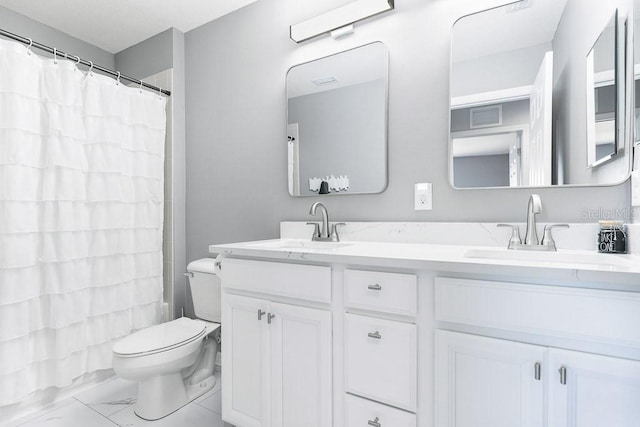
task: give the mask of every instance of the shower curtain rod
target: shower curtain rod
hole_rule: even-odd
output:
[[[123,80],[138,84],[149,89],[163,94],[167,96],[171,96],[171,91],[165,90],[137,79],[124,75],[120,73],[92,63],[93,62],[80,58],[75,55],[70,55],[62,51],[31,40],[30,38],[23,37],[2,29],[0,29],[0,35],[47,52],[66,59],[68,59],[100,71]]]

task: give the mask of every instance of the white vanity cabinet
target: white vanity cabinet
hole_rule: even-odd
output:
[[[417,370],[416,327],[411,324],[346,313],[345,325],[346,391],[358,395],[410,411],[416,411]]]
[[[224,419],[238,427],[332,427],[332,322],[331,311],[303,306],[304,300],[296,304],[277,302],[262,293],[271,292],[276,295],[286,294],[286,288],[299,286],[293,292],[297,298],[305,297],[309,301],[322,299],[326,291],[330,293],[330,267],[292,265],[244,260],[224,260],[222,277],[225,288],[222,304],[223,349],[222,356],[222,402]],[[244,295],[234,294],[233,291],[242,291]],[[305,296],[305,288],[309,291]]]
[[[345,425],[384,426],[410,427],[416,425],[417,397],[417,328],[414,320],[417,310],[417,276],[409,274],[347,269],[344,273],[345,308],[344,327],[345,392]],[[393,320],[382,318],[389,315],[401,315]]]
[[[542,374],[542,368],[546,354],[546,348],[542,347],[460,333],[437,331],[436,336],[436,389],[437,427],[543,427],[543,416],[544,388]]]
[[[549,427],[599,427],[604,426],[627,427],[637,427],[640,423],[640,361],[603,356],[580,352],[552,349],[549,352]]]
[[[612,343],[639,351],[640,295],[636,293],[446,278],[436,280],[436,318],[452,328],[461,327],[482,328],[479,333],[490,335],[508,333],[511,339],[499,339],[467,333],[436,330],[436,365],[437,427],[529,427],[546,425],[550,427],[594,427],[598,426],[637,427],[640,419],[640,361],[561,349],[547,345],[531,345],[526,341],[548,342],[554,345],[574,345],[586,340],[596,350],[606,352]],[[623,319],[639,319],[638,323],[630,325]]]
[[[613,258],[610,266],[598,258],[599,265],[542,262],[485,260],[468,257],[469,248],[432,245],[344,241],[341,246],[314,249],[316,242],[279,240],[213,246],[210,251],[222,254],[222,418],[236,427],[640,427],[640,270],[636,256]]]
[[[640,362],[630,360],[551,348],[455,332],[437,331],[437,427],[531,427],[547,425],[551,427],[637,427],[640,419]],[[544,405],[548,398],[548,422],[545,423]]]

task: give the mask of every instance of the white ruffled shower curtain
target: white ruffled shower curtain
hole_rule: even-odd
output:
[[[162,238],[165,122],[165,99],[158,94],[124,86],[112,78],[81,72],[72,61],[44,59],[32,53],[19,43],[0,40],[0,407],[13,404],[50,387],[62,388],[86,374],[111,367],[112,344],[133,330],[158,323],[161,317],[162,293]]]

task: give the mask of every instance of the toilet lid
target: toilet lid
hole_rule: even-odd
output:
[[[182,345],[201,337],[205,332],[205,323],[201,321],[183,317],[172,321],[160,324],[140,330],[121,340],[113,346],[113,352],[119,355],[128,356],[148,353],[157,352]]]

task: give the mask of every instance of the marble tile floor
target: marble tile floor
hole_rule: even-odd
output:
[[[178,426],[201,427],[234,427],[221,419],[220,372],[216,372],[217,381],[214,388],[202,396],[175,412],[162,419],[154,421],[146,421],[136,416],[133,409],[136,397],[137,386],[135,382],[127,381],[116,377],[85,391],[28,416],[8,423],[5,427],[113,427],[117,426],[128,427],[174,427]]]

